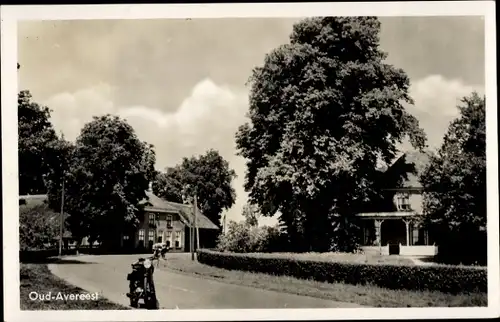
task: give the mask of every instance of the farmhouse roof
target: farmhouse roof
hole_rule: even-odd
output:
[[[153,211],[176,213],[180,215],[181,219],[186,225],[191,226],[194,216],[193,206],[174,202],[167,201],[157,196],[147,189],[146,193],[147,199],[142,202],[147,204],[146,209],[148,211]],[[20,207],[26,206],[33,207],[39,205],[45,205],[47,202],[47,195],[23,195],[19,196]],[[197,216],[197,227],[204,229],[219,229],[219,227],[203,214],[198,207]],[[54,216],[58,216],[58,214],[54,212]]]
[[[146,191],[146,194],[149,200],[145,201],[150,206],[145,208],[148,211],[155,211],[177,213],[180,215],[181,219],[186,225],[191,226],[194,220],[194,209],[192,205],[183,204],[174,202],[167,201],[157,196],[151,191]],[[197,227],[204,229],[219,229],[219,227],[203,214],[198,207],[197,216]]]

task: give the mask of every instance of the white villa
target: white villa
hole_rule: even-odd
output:
[[[418,220],[422,213],[422,187],[419,178],[429,161],[429,154],[422,152],[409,152],[404,154],[393,163],[382,175],[382,181],[383,200],[373,206],[373,212],[360,213],[356,215],[361,219],[363,235],[363,245],[362,249],[366,252],[378,252],[384,255],[390,255],[433,256],[437,255],[438,250],[427,230],[421,227]]]

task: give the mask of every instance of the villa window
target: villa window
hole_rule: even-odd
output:
[[[140,229],[139,232],[139,239],[140,241],[144,241],[145,236],[145,232],[144,229]]]
[[[163,233],[163,231],[161,230],[159,231],[158,232],[157,243],[162,243]]]
[[[181,246],[181,233],[180,231],[176,231],[175,236],[175,246],[176,248],[180,248]]]
[[[397,210],[400,211],[410,211],[411,209],[410,201],[409,196],[408,194],[399,194],[397,197]]]
[[[149,222],[152,223],[155,221],[155,215],[154,213],[150,213],[149,216]]]
[[[150,241],[154,241],[154,232],[153,230],[149,230],[148,240]]]
[[[171,231],[167,231],[165,235],[166,235],[165,242],[167,247],[170,247],[171,245]]]
[[[172,215],[167,215],[166,220],[167,224],[166,222],[167,227],[172,227]]]

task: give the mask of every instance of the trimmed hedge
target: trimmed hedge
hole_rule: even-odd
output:
[[[302,279],[312,279],[320,282],[371,285],[392,289],[422,290],[437,291],[454,294],[466,292],[487,292],[487,269],[474,267],[444,266],[413,266],[373,264],[304,260],[300,260],[289,257],[274,258],[270,256],[260,257],[256,254],[225,253],[202,249],[197,252],[197,258],[200,263],[225,269],[245,271],[275,275],[284,275]]]

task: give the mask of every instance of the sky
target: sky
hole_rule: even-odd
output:
[[[158,170],[177,164],[185,157],[202,154],[211,148],[217,149],[239,176],[233,183],[237,196],[235,205],[227,212],[227,220],[242,220],[241,211],[248,197],[243,187],[245,172],[245,160],[237,155],[234,136],[239,126],[247,121],[245,114],[248,110],[248,88],[246,83],[254,67],[262,65],[266,53],[287,42],[293,25],[298,19],[281,18],[245,19],[232,18],[228,19],[198,19],[39,21],[20,22],[18,28],[19,90],[29,89],[35,101],[52,109],[52,122],[57,131],[64,134],[66,139],[74,140],[85,123],[97,115],[114,114],[126,119],[134,128],[139,138],[155,146]],[[407,110],[417,117],[428,136],[430,148],[439,146],[450,121],[458,116],[457,104],[460,98],[476,91],[483,94],[485,83],[484,22],[481,17],[382,17],[381,22],[381,49],[388,53],[387,62],[405,70],[411,81],[410,94],[416,103]],[[276,219],[263,217],[260,224],[274,224]]]

